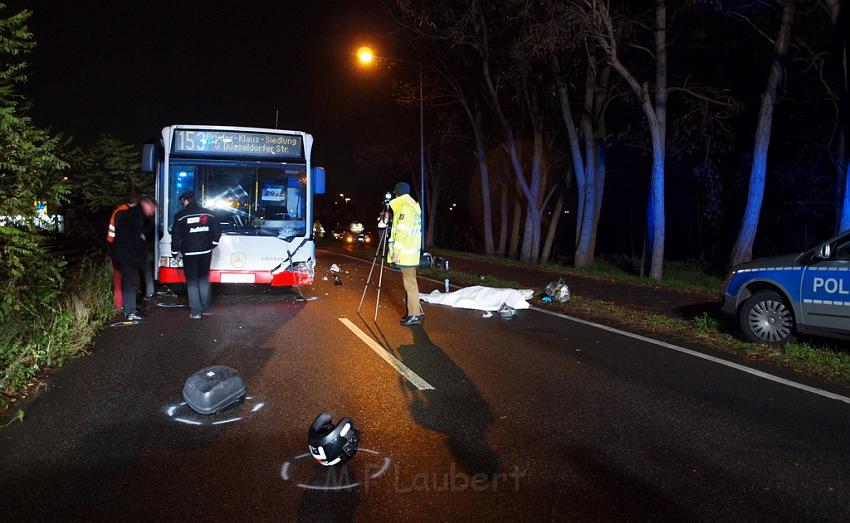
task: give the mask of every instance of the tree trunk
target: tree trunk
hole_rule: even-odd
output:
[[[604,188],[606,173],[606,141],[604,136],[597,139],[595,169],[594,177],[595,181],[595,207],[593,219],[593,225],[590,238],[590,247],[588,250],[589,256],[588,265],[592,265],[595,260],[595,253],[597,240],[598,228],[601,213],[601,209],[604,193]]]
[[[501,202],[500,225],[499,243],[497,253],[500,256],[505,256],[507,244],[508,220],[509,211],[508,206],[508,190],[507,185],[503,183],[500,187],[501,191]]]
[[[753,158],[746,207],[742,219],[737,240],[732,250],[731,263],[735,265],[752,259],[752,248],[757,230],[765,186],[767,157],[771,134],[773,112],[784,67],[786,60],[794,13],[794,0],[785,0],[779,32],[776,40],[774,56],[764,93],[762,97],[758,123],[755,138]]]
[[[535,205],[537,198],[526,180],[515,135],[502,108],[499,97],[491,76],[488,59],[485,55],[481,60],[482,72],[494,110],[501,125],[504,136],[504,148],[508,152],[518,188],[518,194],[522,194],[525,198],[527,203],[527,213],[532,214],[536,212]],[[521,259],[527,261],[527,253],[532,249],[534,229],[530,230],[532,235],[530,239],[523,238],[523,252]],[[529,223],[533,228],[534,222],[533,218]],[[532,175],[532,187],[534,181]]]
[[[560,109],[562,118],[566,129],[576,183],[577,195],[576,224],[576,246],[578,246],[581,238],[581,227],[585,201],[585,195],[587,188],[587,183],[583,159],[576,126],[570,105],[569,96],[569,90],[566,80],[562,75],[559,61],[557,57],[552,57],[551,67],[556,77]]]
[[[553,210],[552,218],[549,224],[545,241],[543,247],[540,262],[542,264],[550,261],[552,253],[552,249],[556,235],[557,226],[561,218],[565,201],[564,191],[560,191],[558,199]]]
[[[665,232],[664,186],[665,158],[664,141],[659,127],[655,125],[651,131],[652,135],[653,154],[652,171],[647,212],[647,225],[649,236],[648,245],[650,269],[648,274],[650,278],[661,279],[663,271]]]
[[[607,159],[606,155],[607,141],[606,109],[611,67],[605,66],[599,76],[599,81],[597,86],[594,107],[595,122],[596,158],[594,165],[595,197],[595,207],[592,232],[590,240],[589,257],[589,266],[595,261],[595,255],[599,221],[604,194],[605,182],[607,171]]]
[[[522,216],[522,208],[521,197],[519,194],[515,194],[514,203],[514,209],[509,254],[509,258],[517,258],[519,245],[520,231]]]
[[[529,108],[534,126],[534,130],[530,191],[533,196],[533,206],[529,205],[529,214],[531,226],[531,237],[530,248],[528,252],[523,252],[524,261],[531,263],[537,263],[540,255],[542,224],[542,214],[544,210],[543,192],[546,176],[544,172],[543,159],[544,146],[543,127],[543,117],[539,112],[536,95],[532,95]]]
[[[596,70],[592,53],[588,59],[585,80],[583,110],[581,121],[582,137],[584,142],[585,178],[585,188],[578,193],[583,203],[580,219],[577,223],[577,239],[574,266],[579,267],[586,267],[592,264],[591,241],[596,204],[595,162],[593,120],[593,112],[596,84]]]
[[[666,132],[667,97],[667,56],[666,33],[666,0],[656,0],[656,21],[655,34],[656,56],[656,94],[655,99],[656,131],[653,135],[653,164],[648,208],[648,212],[651,235],[651,248],[650,252],[651,262],[649,276],[654,279],[661,279],[663,272],[664,249],[666,228],[665,219],[665,188]]]
[[[485,254],[490,255],[494,255],[494,249],[491,199],[489,175],[489,168],[486,156],[486,150],[484,136],[481,127],[481,112],[477,103],[475,103],[475,112],[470,114],[471,122],[474,134],[476,155],[478,159],[480,175],[480,180],[482,195],[482,215],[484,231],[484,238]]]

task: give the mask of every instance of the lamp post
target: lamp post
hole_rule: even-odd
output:
[[[421,249],[425,250],[426,211],[425,202],[426,198],[425,189],[425,164],[424,141],[424,110],[423,87],[423,68],[421,62],[383,57],[376,56],[370,47],[363,46],[356,51],[356,55],[359,62],[364,66],[370,66],[375,63],[381,61],[391,64],[398,63],[405,63],[419,65],[418,83],[419,92],[420,148],[420,188],[421,226]]]

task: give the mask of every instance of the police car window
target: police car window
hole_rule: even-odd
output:
[[[840,260],[850,260],[850,238],[844,237],[836,244],[835,249],[835,259]]]

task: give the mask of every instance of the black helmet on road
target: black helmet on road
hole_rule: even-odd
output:
[[[328,413],[322,413],[314,421],[309,429],[308,442],[310,453],[321,465],[330,466],[346,462],[356,453],[360,439],[360,433],[355,427],[351,418],[344,417],[337,424],[333,424],[332,415]]]

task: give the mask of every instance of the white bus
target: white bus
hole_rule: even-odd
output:
[[[174,216],[182,207],[178,196],[188,191],[194,192],[199,203],[217,214],[221,222],[222,238],[212,255],[210,281],[214,283],[252,283],[279,286],[309,285],[313,282],[315,263],[315,245],[312,237],[313,195],[324,193],[325,177],[323,169],[313,167],[311,162],[312,136],[306,132],[271,129],[194,125],[174,125],[163,128],[158,143],[145,144],[142,157],[143,171],[155,173],[158,206],[155,220],[160,241],[155,242],[155,275],[164,284],[185,282],[182,266],[171,254],[171,230]]]

